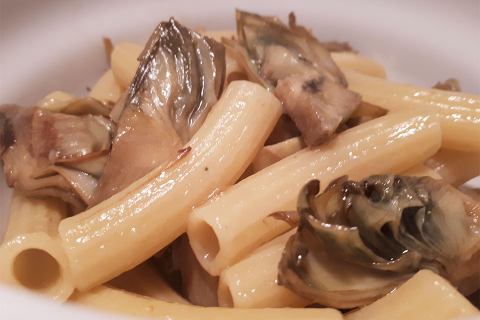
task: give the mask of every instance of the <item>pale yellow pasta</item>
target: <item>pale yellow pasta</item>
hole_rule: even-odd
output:
[[[426,161],[426,165],[442,177],[445,182],[458,186],[479,175],[480,173],[480,152],[460,152],[452,150],[442,149],[430,159]]]
[[[273,320],[340,320],[344,318],[338,310],[326,308],[294,309],[287,308],[277,309],[272,308],[268,309],[258,309],[254,310],[213,307],[205,307],[191,306],[166,302],[130,293],[124,291],[103,286],[101,286],[87,292],[76,294],[72,297],[71,301],[77,304],[98,309],[104,311],[153,318],[179,320],[219,320],[223,319],[236,320]]]
[[[191,304],[170,287],[161,276],[150,262],[146,262],[141,264],[133,269],[126,272],[109,282],[110,285],[116,288],[126,290],[130,292],[157,299],[168,302],[186,304]]]
[[[403,110],[407,108],[413,108],[419,111],[436,115],[439,117],[442,128],[443,141],[442,144],[445,148],[470,152],[480,151],[480,96],[466,93],[454,92],[416,87],[411,85],[399,84],[375,77],[365,75],[349,70],[344,70],[350,89],[359,93],[364,101],[381,107],[391,111]]]
[[[460,319],[461,316],[476,315],[480,315],[477,309],[445,279],[429,270],[421,270],[397,289],[389,294],[364,308],[346,315],[346,320],[401,320],[405,319],[412,320],[439,320]]]
[[[57,112],[61,111],[65,106],[72,102],[77,100],[78,98],[68,93],[61,91],[55,91],[50,93],[41,99],[37,104],[39,107],[47,109],[50,111]]]
[[[138,58],[142,51],[143,51],[143,47],[135,43],[126,42],[122,42],[114,46],[111,56],[111,69],[114,75],[117,82],[122,89],[127,89],[135,74],[139,64]]]
[[[251,168],[253,172],[257,172],[267,167],[292,154],[301,150],[305,145],[301,137],[294,137],[275,144],[266,146],[261,149],[255,158],[252,163]]]
[[[89,96],[96,99],[106,103],[115,103],[120,97],[122,90],[117,82],[112,70],[110,68],[102,75],[90,91]]]
[[[89,210],[64,220],[60,223],[59,231],[65,251],[69,259],[76,287],[81,290],[85,290],[105,282],[132,268],[148,258],[167,245],[184,232],[192,207],[201,204],[217,188],[224,188],[236,181],[253,159],[273,128],[281,113],[281,106],[279,101],[263,87],[247,81],[238,81],[230,84],[210,113],[201,128],[185,146],[184,156],[166,168],[159,167],[117,194]]]
[[[261,247],[246,258],[234,265],[224,270],[220,276],[218,292],[219,305],[225,307],[253,308],[270,307],[304,307],[312,302],[298,295],[286,288],[277,284],[278,266],[287,241],[296,230],[291,231],[278,237]]]
[[[26,288],[46,295],[58,301],[64,301],[70,296],[74,288],[69,272],[67,257],[63,251],[58,238],[57,228],[60,220],[64,218],[67,212],[66,205],[55,199],[34,199],[15,192],[12,198],[8,227],[5,234],[4,241],[0,248],[0,281]]]
[[[244,179],[221,194],[217,199],[194,210],[189,222],[188,233],[191,245],[199,261],[210,274],[219,275],[223,269],[237,262],[258,247],[290,228],[289,224],[268,216],[278,211],[295,210],[298,191],[310,179],[319,179],[323,188],[332,180],[343,175],[348,175],[353,179],[362,178],[372,174],[390,173],[399,173],[432,156],[440,146],[441,134],[438,122],[434,117],[420,115],[410,112],[402,112],[389,115],[370,121],[341,133],[330,142],[313,149],[302,150]]]
[[[350,69],[355,71],[359,73],[375,77],[386,78],[386,73],[384,68],[382,65],[371,59],[355,53],[349,52],[332,52],[331,55],[334,61],[342,70],[346,70]]]

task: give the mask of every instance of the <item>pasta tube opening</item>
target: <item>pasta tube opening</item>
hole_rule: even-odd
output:
[[[66,257],[57,241],[42,233],[34,233],[15,238],[1,246],[0,253],[1,257],[0,270],[0,278],[6,283],[32,290],[50,297],[58,301],[63,301],[67,299],[73,291],[73,284],[69,275],[68,263]]]
[[[196,248],[197,252],[197,256],[202,256],[205,260],[213,261],[219,252],[220,250],[220,245],[218,237],[215,232],[214,228],[205,221],[198,221],[197,223],[193,224],[190,231],[191,237],[197,241],[197,246]]]
[[[45,250],[34,248],[27,249],[19,253],[15,258],[12,265],[14,277],[15,277],[17,281],[25,287],[33,290],[42,291],[55,286],[60,281],[61,273],[60,267],[56,259]]]
[[[19,193],[14,193],[10,212],[9,223],[5,237],[5,241],[0,247],[0,278],[2,282],[32,290],[50,297],[58,301],[65,301],[72,293],[74,289],[70,274],[67,258],[59,241],[56,230],[59,222],[66,214],[66,206],[62,203],[53,199],[41,198],[31,198]]]

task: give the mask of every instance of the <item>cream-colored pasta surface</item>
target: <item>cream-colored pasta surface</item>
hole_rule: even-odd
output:
[[[293,235],[296,230],[292,230],[289,232],[280,236],[261,247],[246,258],[234,265],[224,270],[220,276],[218,293],[219,305],[226,307],[253,308],[270,307],[305,307],[312,302],[298,295],[277,283],[278,265],[287,240]]]
[[[62,221],[59,227],[60,237],[69,260],[76,287],[81,290],[86,290],[107,281],[139,264],[167,245],[186,230],[186,224],[192,208],[208,198],[209,194],[218,188],[224,188],[239,178],[268,136],[280,114],[280,103],[273,95],[258,85],[244,81],[231,83],[213,109],[200,129],[185,147],[184,156],[165,168],[160,166],[126,189],[87,211]]]
[[[338,310],[326,308],[313,308],[309,309],[287,308],[278,309],[272,308],[249,310],[240,308],[236,309],[213,307],[208,307],[188,306],[180,304],[169,303],[102,286],[87,292],[77,294],[70,300],[75,303],[105,311],[152,318],[179,320],[212,320],[229,319],[234,320],[238,319],[265,320],[289,320],[293,319],[300,320],[340,320],[344,318]]]
[[[126,272],[109,282],[109,285],[115,288],[127,291],[141,295],[171,303],[190,304],[187,300],[169,286],[152,264],[153,263],[146,262],[141,264],[133,269]]]
[[[0,280],[7,283],[29,289],[43,294],[52,298],[57,301],[65,301],[75,289],[70,274],[68,261],[59,241],[57,228],[59,223],[65,216],[67,212],[67,206],[59,200],[46,198],[36,199],[25,196],[18,192],[14,192],[11,204],[9,220],[3,243],[0,247]]]
[[[439,117],[442,128],[442,144],[445,148],[469,152],[480,150],[480,96],[466,93],[424,88],[404,84],[400,84],[386,80],[361,74],[350,70],[344,70],[350,89],[361,94],[363,100],[391,111],[405,110],[407,108],[413,108],[421,112],[433,114]]]
[[[394,320],[398,319],[423,320],[438,320],[459,319],[463,316],[479,316],[480,312],[447,281],[440,276],[428,270],[421,270],[409,280],[397,289],[391,293],[371,304],[357,311],[352,312],[346,316],[347,320],[377,320],[389,319]]]
[[[339,134],[333,141],[313,149],[305,149],[288,157],[241,181],[223,193],[213,201],[195,209],[188,226],[188,235],[197,258],[207,271],[213,275],[218,275],[227,267],[234,264],[264,243],[291,228],[288,224],[268,216],[275,212],[295,209],[297,196],[301,187],[311,179],[319,179],[325,188],[331,180],[343,175],[348,175],[355,180],[372,174],[400,172],[432,156],[440,146],[441,132],[437,121],[432,117],[409,112],[392,114],[368,122]]]

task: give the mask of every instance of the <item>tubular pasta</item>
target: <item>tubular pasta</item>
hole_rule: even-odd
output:
[[[464,271],[478,265],[479,251],[448,277],[459,291],[437,273],[422,269],[399,287],[372,303],[342,314],[338,309],[318,308],[305,287],[288,288],[278,284],[278,266],[288,240],[298,231],[294,222],[278,218],[278,213],[296,210],[299,190],[311,179],[320,179],[320,193],[335,179],[345,175],[354,181],[376,174],[400,174],[410,176],[428,176],[458,187],[480,174],[480,95],[426,88],[387,81],[385,67],[374,60],[352,52],[326,52],[312,43],[303,27],[297,26],[293,15],[289,17],[289,27],[299,35],[281,39],[285,26],[257,33],[260,28],[271,28],[269,17],[263,23],[246,13],[237,12],[238,28],[248,43],[241,53],[230,46],[225,47],[225,83],[218,83],[218,49],[201,43],[185,29],[173,21],[156,29],[146,49],[149,56],[164,54],[165,61],[187,72],[172,80],[168,67],[162,80],[150,72],[148,86],[130,86],[134,75],[143,76],[138,59],[145,48],[135,43],[123,42],[113,46],[110,39],[104,38],[110,68],[101,75],[84,100],[63,91],[54,91],[39,101],[37,106],[55,112],[84,115],[79,108],[86,101],[88,110],[110,118],[104,124],[116,138],[125,132],[116,128],[125,104],[126,90],[152,94],[153,104],[169,104],[174,96],[174,110],[167,110],[168,116],[195,121],[188,107],[205,108],[213,91],[224,90],[200,128],[170,163],[164,163],[113,196],[77,215],[68,217],[68,205],[55,198],[31,198],[17,191],[13,193],[8,226],[0,247],[0,281],[41,293],[53,299],[126,315],[178,320],[243,319],[310,320],[451,319],[456,317],[480,315],[479,311],[461,293],[478,292],[477,273],[466,278]],[[62,132],[55,120],[31,124],[41,133],[45,146],[28,145],[35,161],[94,171],[95,179],[100,177],[114,138],[92,124]],[[353,98],[345,94],[345,78],[349,89],[362,95],[362,103],[338,126],[334,137],[320,146],[307,148],[290,115],[282,114],[282,103],[269,90],[282,80],[291,80],[309,97],[296,106],[314,109],[336,99],[341,107],[348,108]],[[11,122],[10,113],[16,117],[16,106],[0,110],[0,152],[12,147],[18,125]],[[376,262],[377,251],[393,250],[395,257],[399,248],[367,248],[362,244],[359,258]],[[358,254],[358,233],[340,232],[341,243]],[[236,38],[236,32],[229,30],[205,31],[197,31],[217,41]],[[466,195],[459,194],[469,218],[475,220],[478,204]],[[372,188],[367,182],[362,188],[366,201],[378,201],[377,184]],[[299,266],[307,250],[321,250],[303,244],[294,254]],[[403,210],[400,232],[418,217]],[[180,283],[177,293],[161,275],[170,274]],[[326,207],[338,205],[339,195],[321,200]],[[351,226],[370,228],[371,221],[366,222],[358,213],[359,224],[352,220]],[[466,225],[463,219],[456,229],[466,244]],[[435,86],[457,90],[456,79]],[[416,191],[410,186],[396,185],[394,192]],[[469,190],[466,184],[458,189],[478,198],[478,190]],[[156,253],[162,273],[148,260]],[[53,159],[58,148],[73,150]],[[273,60],[266,52],[271,49],[282,56]],[[263,78],[271,84],[268,90],[248,79],[265,84]],[[160,59],[151,59],[147,68],[151,71]],[[316,64],[326,72],[306,70]],[[36,109],[32,113],[19,115],[30,121]],[[381,228],[381,232],[392,234],[398,231]],[[450,210],[462,210],[456,201]],[[367,294],[376,294],[372,288],[364,287]],[[202,67],[206,59],[215,66]],[[439,202],[453,199],[439,196]],[[265,67],[271,59],[272,71]],[[309,261],[310,269],[318,266]]]
[[[476,308],[447,281],[440,276],[428,270],[421,270],[410,279],[397,289],[373,303],[357,311],[347,314],[346,320],[381,320],[385,319],[396,320],[406,319],[413,320],[422,320],[427,319],[444,320],[453,319],[461,316],[476,315],[480,314]]]
[[[171,288],[153,267],[150,262],[147,261],[131,270],[126,272],[109,282],[110,285],[116,288],[125,290],[134,293],[161,300],[167,302],[185,304],[191,304]]]
[[[319,179],[324,188],[332,180],[342,175],[348,175],[353,179],[362,178],[371,174],[398,173],[432,156],[439,149],[441,136],[439,126],[434,117],[418,115],[410,112],[388,115],[368,122],[343,132],[330,142],[313,149],[306,149],[292,155],[237,183],[213,201],[195,209],[191,217],[187,231],[191,245],[200,263],[211,275],[218,275],[227,267],[237,262],[258,247],[290,228],[286,222],[267,217],[272,213],[294,209],[299,190],[307,181],[314,178]]]
[[[224,188],[238,179],[265,141],[281,113],[281,105],[275,97],[261,86],[245,81],[231,83],[209,114],[204,124],[185,147],[184,156],[165,168],[160,166],[122,191],[96,206],[82,213],[64,220],[60,223],[59,231],[62,242],[69,260],[76,287],[81,290],[85,290],[105,282],[141,263],[167,245],[184,232],[191,209],[206,200],[209,194],[217,188]]]
[[[46,295],[58,301],[64,301],[70,296],[74,289],[69,272],[67,259],[58,240],[57,228],[60,220],[64,218],[67,212],[66,205],[56,199],[42,198],[29,198],[18,192],[14,192],[11,205],[8,227],[5,234],[5,240],[0,249],[0,279],[6,283],[30,289]]]
[[[235,309],[215,307],[198,307],[165,302],[118,290],[103,286],[101,286],[88,292],[76,294],[72,297],[71,301],[78,304],[106,311],[144,317],[164,319],[185,320],[205,320],[220,319],[239,320],[243,319],[256,320],[289,320],[293,319],[298,320],[343,320],[342,314],[338,310],[326,308],[294,309],[285,308],[279,309],[257,309],[253,310],[241,309]]]
[[[286,288],[277,284],[278,266],[287,241],[293,234],[296,229],[280,236],[261,247],[243,260],[223,271],[220,277],[218,292],[219,305],[225,307],[253,308],[270,307],[304,307],[312,302],[300,296]]]
[[[449,149],[471,152],[480,151],[480,97],[472,94],[445,91],[436,89],[429,89],[390,82],[379,78],[367,76],[353,71],[345,70],[345,73],[350,89],[359,93],[364,101],[372,104],[377,105],[390,111],[403,110],[407,108],[414,108],[423,112],[438,115],[442,128],[443,141],[442,146]]]

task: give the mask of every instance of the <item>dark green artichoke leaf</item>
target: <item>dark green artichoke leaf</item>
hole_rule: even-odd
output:
[[[372,302],[376,297],[384,295],[392,290],[408,276],[403,274],[398,274],[388,271],[372,269],[355,264],[345,263],[331,247],[324,246],[323,241],[318,241],[312,233],[299,232],[289,239],[280,262],[278,280],[279,284],[287,287],[299,294],[325,306],[340,308],[351,308]]]
[[[422,268],[428,268],[440,274],[458,285],[463,285],[465,280],[480,272],[475,262],[480,256],[480,243],[478,231],[478,215],[480,210],[475,201],[441,181],[426,177],[409,177],[390,175],[369,177],[359,182],[349,181],[344,177],[339,178],[319,194],[320,184],[317,180],[310,181],[301,190],[298,200],[299,224],[297,233],[288,242],[279,265],[279,283],[320,304],[339,308],[354,307],[373,301],[398,285]],[[469,290],[480,287],[469,284]],[[463,275],[459,276],[456,270],[462,270]]]
[[[373,247],[367,245],[361,233],[358,225],[351,224],[347,210],[356,203],[350,200],[351,194],[359,191],[359,185],[347,180],[347,176],[343,176],[330,183],[322,194],[317,196],[320,184],[317,180],[313,180],[306,184],[300,193],[298,198],[297,209],[300,215],[305,234],[309,234],[311,239],[319,242],[319,246],[326,247],[336,254],[340,259],[376,269],[396,271],[409,265],[419,257],[414,254],[407,254],[399,260],[389,258],[391,254],[386,257],[377,254]],[[393,239],[389,243],[385,243],[383,247],[385,252],[391,249],[397,252],[400,245]],[[406,249],[402,247],[399,255],[405,253]]]

